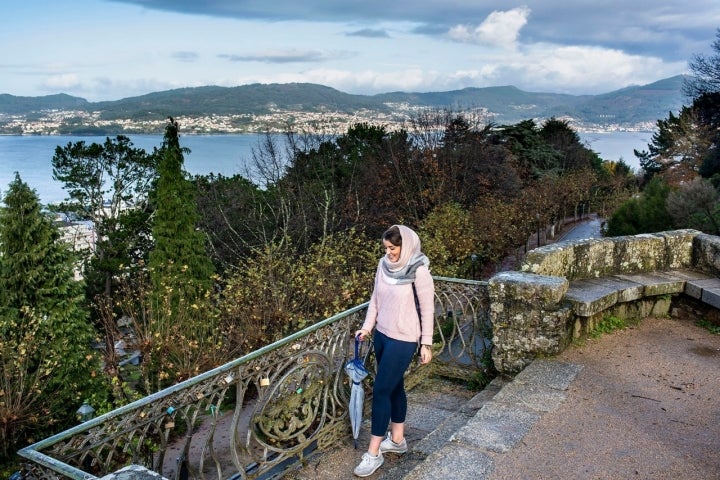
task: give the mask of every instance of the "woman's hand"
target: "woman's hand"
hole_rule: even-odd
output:
[[[425,364],[429,364],[432,359],[433,354],[432,353],[431,346],[427,345],[423,345],[421,346],[420,355],[420,363],[424,365]]]
[[[361,341],[364,341],[370,334],[371,333],[364,329],[361,329],[355,332],[355,338],[357,338]]]

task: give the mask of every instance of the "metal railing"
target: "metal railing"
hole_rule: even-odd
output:
[[[251,479],[277,476],[316,449],[322,450],[338,442],[352,440],[348,416],[349,383],[343,367],[352,354],[352,334],[362,323],[367,307],[366,302],[226,364],[81,424],[21,450],[19,454],[27,460],[22,474],[29,479],[96,479],[132,464],[141,465],[170,479]],[[431,373],[467,379],[486,367],[490,346],[487,282],[436,277],[435,359],[428,367],[419,367],[416,361],[408,371],[406,384],[409,389]],[[364,354],[370,375],[365,388],[369,391],[374,375],[374,363],[368,341]]]

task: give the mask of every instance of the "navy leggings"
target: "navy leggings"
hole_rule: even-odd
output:
[[[404,374],[410,364],[417,349],[417,343],[404,341],[396,340],[376,331],[374,335],[374,349],[377,365],[377,370],[373,390],[371,435],[385,437],[389,421],[396,423],[404,423],[407,410],[407,400],[404,385]]]

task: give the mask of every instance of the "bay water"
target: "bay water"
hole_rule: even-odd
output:
[[[52,179],[52,160],[56,147],[82,141],[88,144],[105,142],[107,136],[0,136],[0,195],[4,195],[16,172],[20,174],[21,179],[35,190],[44,204],[59,202],[67,197],[60,183]],[[179,138],[181,146],[189,148],[191,152],[185,155],[185,169],[191,174],[221,174],[228,177],[237,174],[247,176],[246,166],[251,161],[253,148],[257,150],[265,135],[259,134],[233,134],[231,135],[184,135]],[[646,150],[654,132],[618,132],[596,133],[579,133],[583,142],[603,159],[616,161],[622,159],[635,170],[639,170],[639,164],[633,153],[633,149]],[[128,135],[135,147],[151,152],[155,146],[159,148],[162,144],[162,135]]]

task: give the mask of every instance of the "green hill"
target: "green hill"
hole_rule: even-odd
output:
[[[275,110],[314,112],[332,111],[351,112],[363,109],[382,110],[386,112],[388,108],[367,96],[347,94],[326,86],[313,84],[291,83],[289,84],[254,84],[235,87],[227,87],[211,86],[179,89],[160,92],[109,102],[100,102],[92,104],[92,108],[103,111],[102,117],[106,119],[129,118],[164,118],[168,116],[195,115],[268,114]]]
[[[562,106],[549,111],[554,116],[569,115],[588,123],[635,123],[666,118],[670,111],[677,113],[681,108],[685,99],[682,93],[682,87],[685,77],[681,75],[669,78],[643,86],[633,86],[608,93],[589,97],[572,108]]]
[[[40,97],[18,97],[7,94],[0,95],[0,114],[25,115],[31,119],[42,111],[53,110],[81,110],[101,112],[101,118],[107,120],[123,119],[138,120],[163,119],[169,116],[199,116],[245,114],[262,115],[281,112],[334,112],[353,113],[362,110],[387,114],[399,110],[405,106],[435,108],[446,108],[458,111],[468,109],[486,109],[496,123],[511,123],[530,118],[569,117],[586,124],[636,124],[642,122],[654,122],[667,116],[670,111],[677,112],[683,106],[682,87],[684,76],[676,76],[647,85],[630,87],[599,95],[572,95],[523,91],[513,86],[505,86],[422,93],[393,92],[369,96],[348,94],[326,86],[306,83],[274,84],[255,84],[232,87],[209,86],[169,90],[113,101],[91,103],[84,99],[63,94]]]
[[[498,122],[507,123],[535,117],[546,117],[548,111],[557,108],[565,108],[569,110],[589,97],[561,94],[525,92],[513,86],[497,86],[499,87],[471,88],[445,92],[423,93],[409,93],[397,92],[374,96],[383,102],[408,103],[412,105],[440,108],[447,107],[459,110],[477,108],[484,108],[493,114]]]
[[[0,94],[0,113],[15,115],[25,115],[43,110],[83,110],[90,104],[87,100],[65,94],[60,94],[36,97],[31,97],[15,96],[7,94]]]

